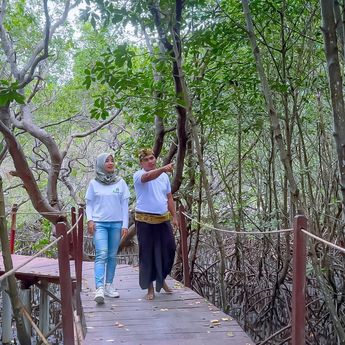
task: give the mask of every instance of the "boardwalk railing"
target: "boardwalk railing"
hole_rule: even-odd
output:
[[[74,326],[76,322],[76,317],[82,320],[82,308],[80,296],[81,289],[82,273],[83,241],[83,209],[79,208],[77,217],[75,208],[71,208],[71,227],[67,232],[67,224],[61,222],[56,225],[57,239],[48,245],[32,257],[26,263],[33,260],[36,257],[56,243],[58,243],[58,258],[60,274],[62,320],[63,338],[64,345],[73,345],[81,339],[80,335],[76,335]],[[300,345],[305,344],[305,332],[306,310],[305,304],[306,280],[306,236],[311,237],[328,245],[344,253],[345,249],[332,243],[326,241],[316,236],[308,231],[308,220],[304,215],[299,215],[294,218],[293,229],[283,229],[263,232],[259,231],[252,232],[240,231],[231,231],[217,228],[203,224],[198,223],[213,230],[222,231],[228,233],[248,235],[259,234],[270,234],[288,232],[294,232],[293,251],[293,277],[291,310],[292,308],[291,324],[283,328],[285,329],[291,326],[291,341],[292,345]],[[186,223],[186,218],[192,221],[198,222],[186,213],[184,208],[180,205],[179,210],[179,225],[183,271],[183,278],[185,286],[191,287],[190,269],[188,259],[188,235]],[[72,280],[70,269],[70,259],[71,255],[75,260],[75,280]],[[0,277],[0,282],[5,278],[15,273],[23,264]],[[41,334],[42,342],[46,343],[48,342]],[[15,226],[10,227],[14,229],[13,236],[11,231],[14,240]],[[24,314],[31,320],[30,315]],[[14,216],[11,220],[15,220]]]
[[[61,300],[62,322],[64,345],[74,345],[74,321],[73,304],[77,314],[81,319],[82,315],[82,308],[80,294],[81,290],[82,274],[83,241],[83,209],[79,208],[78,219],[76,221],[76,212],[73,206],[71,211],[72,227],[68,232],[66,223],[60,222],[55,226],[57,236],[62,237],[62,240],[58,242],[58,258],[60,277]],[[69,263],[71,254],[73,255],[75,263],[75,273],[76,277],[75,286],[73,286]],[[73,303],[72,296],[74,295],[75,303]],[[72,251],[70,245],[72,242]],[[74,228],[76,231],[71,232]]]
[[[305,345],[305,295],[306,273],[306,243],[304,234],[301,231],[301,229],[308,229],[307,217],[299,215],[294,218],[293,266],[293,274],[292,297],[292,306],[291,327],[292,345]]]
[[[179,209],[180,242],[183,267],[183,277],[185,286],[191,286],[191,283],[188,260],[188,245],[187,241],[188,233],[186,223],[186,218],[203,226],[212,230],[221,231],[227,233],[247,235],[260,234],[269,234],[293,231],[294,235],[293,248],[293,255],[292,264],[293,268],[292,297],[291,307],[292,311],[291,320],[291,325],[284,327],[283,331],[291,326],[291,345],[305,345],[306,302],[306,264],[307,260],[306,241],[306,236],[313,238],[329,246],[338,250],[345,254],[345,248],[338,246],[308,232],[308,219],[303,215],[298,215],[294,218],[293,229],[284,229],[264,232],[258,231],[252,232],[240,231],[232,231],[223,229],[219,229],[199,222],[187,214],[182,204]]]
[[[71,227],[67,232],[67,224],[61,221],[55,226],[57,238],[37,253],[20,265],[7,272],[0,277],[0,283],[9,276],[16,273],[18,270],[42,254],[57,243],[58,251],[59,278],[61,299],[63,342],[64,345],[73,345],[81,339],[84,334],[74,334],[76,322],[82,322],[83,315],[80,295],[82,280],[83,239],[83,216],[84,212],[83,208],[78,208],[78,219],[76,216],[76,210],[74,206],[71,209]],[[14,253],[15,233],[15,225],[17,208],[14,206],[12,209],[12,220],[10,236],[10,245],[11,253]],[[25,316],[36,330],[43,343],[48,344],[47,340],[31,319],[30,314],[22,308]],[[70,259],[74,257],[75,269],[75,280],[72,280],[70,269]]]

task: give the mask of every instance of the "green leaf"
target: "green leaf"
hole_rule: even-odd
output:
[[[104,120],[109,116],[109,112],[106,110],[104,108],[101,114],[101,118]]]
[[[13,94],[13,101],[14,99],[17,103],[21,104],[24,104],[25,102],[25,97],[22,95],[16,92],[11,93]]]
[[[3,94],[5,95],[0,94],[0,106],[2,107],[7,105],[10,101],[8,94]]]
[[[84,81],[83,84],[84,86],[85,84],[86,89],[89,89],[91,85],[92,79],[90,76],[87,76]]]
[[[178,105],[185,108],[187,105],[186,101],[184,100],[186,99],[178,98],[177,101],[177,105]]]
[[[20,104],[24,104],[25,100],[25,97],[17,91],[19,87],[19,86],[18,82],[10,83],[9,81],[5,80],[0,80],[0,106],[4,106],[9,104],[10,102],[15,101]]]

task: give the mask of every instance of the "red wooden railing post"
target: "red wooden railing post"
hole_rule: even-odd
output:
[[[78,250],[79,247],[78,242],[78,228],[79,222],[77,225],[76,216],[76,211],[75,207],[71,207],[71,227],[73,227],[72,235],[73,243],[73,253],[75,272],[76,281],[74,282],[73,283],[73,290],[75,294],[75,298],[77,315],[81,315],[81,307],[82,309],[81,303],[80,292],[78,281],[78,273],[79,269]]]
[[[69,253],[69,242],[65,223],[60,222],[56,224],[56,233],[58,237],[63,236],[63,237],[58,243],[58,255],[59,271],[59,275],[61,294],[62,321],[64,345],[74,345],[74,322],[73,318],[72,297],[72,286],[70,270]]]
[[[183,273],[184,285],[188,287],[192,287],[191,286],[188,256],[187,232],[186,221],[184,213],[185,211],[183,205],[180,205],[179,210],[179,224],[180,238],[182,257],[183,269]]]
[[[78,220],[79,218],[78,225],[78,239],[77,244],[78,242],[77,251],[77,273],[76,271],[77,277],[77,282],[81,292],[82,274],[82,270],[83,250],[84,232],[83,227],[84,219],[84,209],[83,207],[79,207],[78,212]]]
[[[306,306],[305,301],[306,261],[306,243],[305,236],[301,230],[302,229],[307,230],[308,224],[307,218],[302,215],[297,215],[294,219],[293,264],[293,275],[292,298],[292,318],[291,322],[292,332],[292,345],[305,345],[305,310]]]
[[[71,207],[71,227],[74,227],[71,234],[72,238],[73,252],[73,257],[75,261],[75,265],[76,265],[77,249],[77,241],[78,241],[76,220],[76,211],[75,207]]]
[[[83,248],[83,212],[84,212],[83,208],[79,208],[78,211],[78,221],[77,228],[75,232],[75,233],[77,237],[75,248],[75,260],[76,282],[76,305],[77,313],[80,317],[82,314],[82,305],[80,296],[82,285],[82,270]]]
[[[16,225],[16,218],[18,209],[18,205],[17,204],[13,204],[11,212],[11,221],[10,240],[10,251],[12,255],[14,252],[15,239]]]

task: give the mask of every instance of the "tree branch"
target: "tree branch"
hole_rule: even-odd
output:
[[[53,212],[57,210],[50,206],[40,191],[33,175],[25,157],[25,155],[16,139],[7,126],[0,119],[0,131],[3,135],[8,147],[8,149],[12,157],[14,165],[16,169],[16,173],[18,177],[20,177],[29,196],[35,209],[40,213]],[[55,215],[44,215],[47,219],[54,223],[56,223],[60,218],[59,216]]]
[[[45,37],[37,45],[32,55],[23,68],[20,73],[22,83],[21,81],[20,87],[22,88],[32,81],[34,72],[37,66],[40,62],[48,57],[48,46],[51,39],[57,28],[63,24],[67,18],[69,11],[77,5],[80,1],[76,1],[73,5],[70,5],[70,0],[66,1],[63,13],[59,19],[57,20],[55,24],[51,25],[51,23],[48,11],[47,2],[49,0],[44,0],[44,9],[46,21],[45,28]],[[43,54],[39,56],[42,51],[43,49]]]
[[[68,140],[64,151],[62,153],[62,157],[63,159],[66,155],[72,143],[75,138],[82,138],[87,136],[98,131],[98,130],[102,128],[111,122],[122,112],[123,108],[123,107],[117,111],[114,115],[110,117],[105,121],[104,121],[94,128],[86,132],[82,133],[76,133],[71,135]]]
[[[16,54],[13,48],[12,42],[8,39],[8,34],[3,24],[4,19],[6,11],[7,4],[7,0],[3,0],[1,5],[0,16],[0,38],[2,47],[5,54],[10,65],[11,71],[15,79],[19,80],[19,73],[16,62]]]

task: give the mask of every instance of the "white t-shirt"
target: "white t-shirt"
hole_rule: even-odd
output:
[[[171,187],[169,178],[167,174],[163,173],[155,179],[147,182],[141,182],[141,176],[147,172],[143,168],[135,173],[133,177],[134,181],[134,186],[136,194],[136,211],[150,213],[159,214],[163,214],[168,211],[167,196],[171,191]]]
[[[86,210],[87,220],[110,222],[117,221],[122,221],[123,223],[122,228],[128,228],[128,200],[130,196],[129,190],[126,182],[121,178],[117,183],[108,185],[101,183],[93,179],[91,180],[86,193]]]

